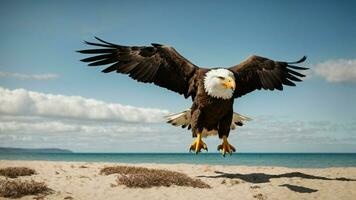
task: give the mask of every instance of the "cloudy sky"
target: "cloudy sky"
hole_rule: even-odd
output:
[[[1,2],[0,13],[0,146],[39,148],[53,147],[69,149],[80,152],[186,152],[192,140],[190,132],[164,124],[162,116],[183,110],[191,106],[191,101],[167,90],[151,85],[138,83],[123,75],[100,73],[100,69],[89,67],[78,61],[84,57],[74,51],[86,48],[82,40],[92,41],[95,35],[109,41],[126,45],[147,45],[152,42],[167,44],[175,47],[179,52],[198,66],[211,67],[225,67],[237,64],[251,54],[257,54],[277,60],[295,61],[305,54],[309,58],[303,65],[311,68],[305,81],[296,87],[288,87],[282,92],[258,91],[236,100],[234,110],[255,119],[230,135],[231,142],[241,152],[356,152],[356,18],[354,1],[225,1],[221,3],[214,1],[99,1],[7,1]],[[216,136],[206,140],[210,150],[214,151],[220,142]]]

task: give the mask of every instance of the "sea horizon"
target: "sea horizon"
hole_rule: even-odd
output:
[[[173,164],[196,164],[219,165],[261,166],[283,167],[296,168],[317,168],[340,167],[356,167],[356,153],[315,153],[309,152],[305,153],[287,152],[282,153],[270,152],[255,153],[249,152],[239,152],[223,157],[219,152],[201,153],[197,155],[193,153],[186,153],[182,152],[178,153],[170,153],[166,152],[160,153],[148,153],[150,152],[136,153],[132,152],[126,153],[108,153],[100,152],[96,153],[84,152],[58,153],[6,153],[2,152],[0,155],[0,160],[30,160],[53,161],[89,162],[98,162],[121,163],[135,164],[142,163]]]

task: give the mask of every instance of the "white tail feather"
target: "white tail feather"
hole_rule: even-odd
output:
[[[174,126],[182,126],[182,128],[184,128],[190,125],[191,115],[191,111],[192,110],[188,109],[182,112],[166,116],[167,122],[168,123],[172,124]]]
[[[233,113],[232,122],[230,128],[232,130],[236,129],[237,124],[238,125],[242,126],[246,120],[247,121],[253,120],[251,118],[244,116],[238,113],[233,112],[235,113]]]

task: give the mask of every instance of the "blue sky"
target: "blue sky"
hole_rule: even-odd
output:
[[[154,108],[166,112],[178,112],[191,106],[191,101],[167,90],[151,85],[138,83],[123,75],[100,73],[100,69],[88,67],[78,61],[84,57],[74,51],[87,47],[81,42],[97,36],[109,41],[126,45],[147,45],[152,42],[167,44],[175,47],[179,52],[198,66],[209,67],[227,67],[237,64],[250,55],[255,54],[278,60],[294,61],[307,54],[308,59],[303,66],[311,67],[310,77],[296,87],[288,87],[282,92],[258,91],[236,100],[234,108],[236,112],[242,113],[255,119],[231,136],[232,143],[244,152],[264,151],[294,152],[317,151],[356,152],[356,74],[356,26],[355,1],[229,1],[220,2],[212,1],[89,1],[2,1],[0,12],[1,37],[0,42],[0,86],[4,90],[2,99],[8,103],[12,101],[21,102],[11,110],[0,109],[1,124],[0,133],[0,146],[37,147],[46,147],[53,146],[81,151],[109,151],[122,152],[141,151],[185,152],[192,140],[188,131],[171,127],[159,121],[142,123],[119,118],[116,126],[115,120],[91,118],[86,116],[71,115],[70,120],[60,113],[43,114],[43,112],[24,109],[35,100],[24,100],[22,96],[30,91],[45,95],[54,94],[62,95],[64,99],[71,96],[81,96],[84,100],[93,99],[107,103],[127,105],[143,108]],[[48,132],[35,129],[44,124],[29,128],[26,124],[36,124],[42,121],[63,126],[77,124],[82,124],[81,130],[76,133],[75,129]],[[102,133],[81,131],[84,126],[93,128],[94,124],[96,128],[112,127]],[[208,138],[208,144],[213,150],[220,141],[216,138]],[[127,127],[129,131],[118,131],[114,127]],[[14,91],[20,88],[24,89],[20,95]],[[140,133],[140,128],[150,128],[145,132]],[[41,75],[46,78],[39,78],[34,75]],[[12,124],[18,129],[10,129]],[[170,141],[164,145],[162,141]]]

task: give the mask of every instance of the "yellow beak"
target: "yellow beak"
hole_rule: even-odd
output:
[[[233,79],[230,77],[226,78],[222,83],[222,84],[225,88],[234,90],[236,86],[235,83],[234,79]]]

